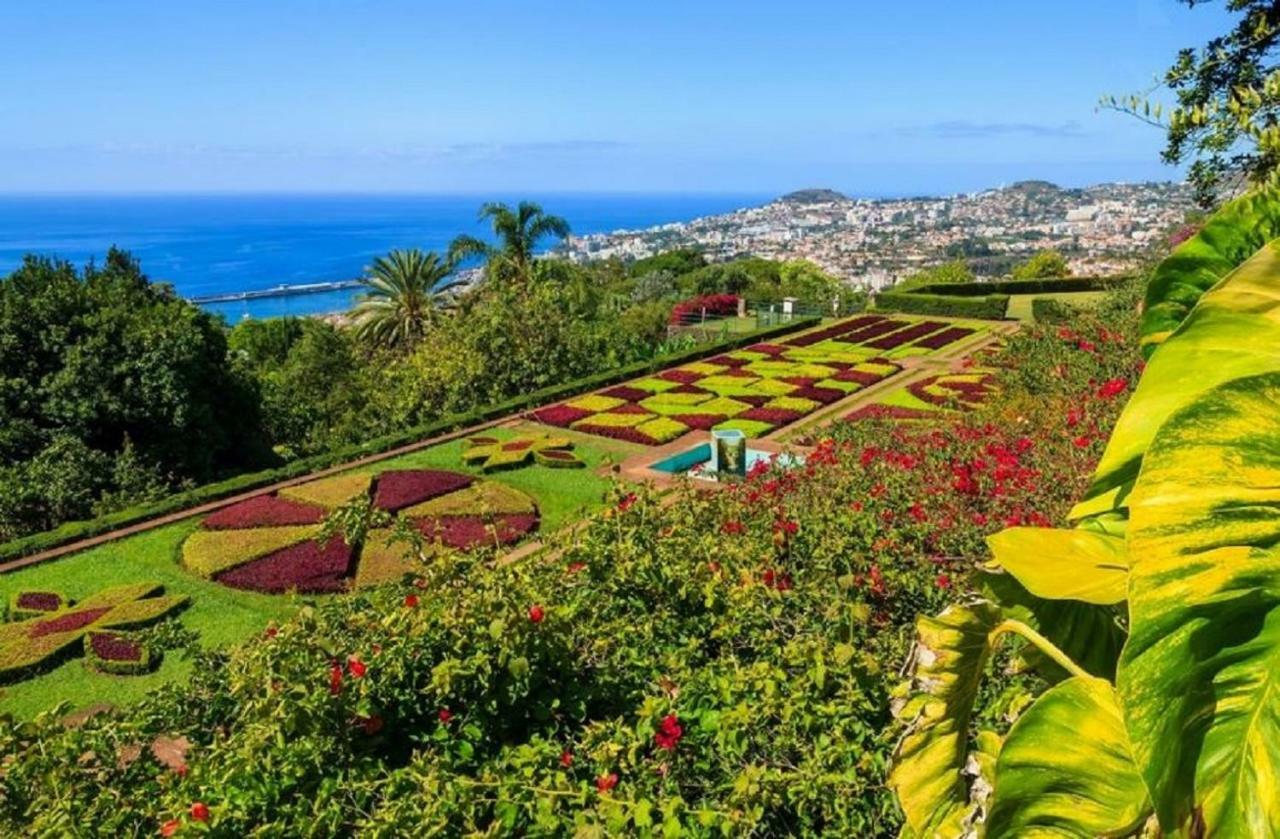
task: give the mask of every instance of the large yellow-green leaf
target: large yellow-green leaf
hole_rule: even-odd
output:
[[[1012,575],[1032,594],[1049,600],[1076,600],[1099,605],[1112,605],[1125,600],[1128,571],[1124,539],[1086,530],[1067,530],[1025,527],[1013,527],[989,536],[987,541],[997,565]]]
[[[1134,751],[1165,831],[1190,832],[1192,822],[1206,836],[1272,836],[1280,822],[1280,549],[1280,372],[1233,381],[1209,392],[1173,415],[1154,438],[1130,501],[1130,637],[1121,658],[1117,682]],[[1242,345],[1253,340],[1248,333],[1238,336]]]
[[[1225,205],[1210,218],[1199,233],[1186,241],[1158,266],[1148,285],[1142,327],[1142,346],[1148,355],[1180,325],[1202,294],[1273,238],[1280,237],[1280,193],[1273,189],[1266,189],[1243,196]]]
[[[985,824],[988,839],[1035,836],[1082,837],[1126,835],[1141,826],[1152,811],[1146,789],[1136,765],[1115,692],[1110,683],[1097,678],[1073,677],[1048,690],[1019,718],[1006,737],[997,760],[990,811]]]
[[[1272,241],[1200,298],[1195,308],[1153,357],[1114,429],[1086,496],[1071,512],[1071,519],[1080,519],[1128,507],[1127,498],[1152,438],[1167,418],[1214,387],[1242,377],[1280,370],[1280,241]]]
[[[970,800],[970,785],[964,773],[968,757],[969,722],[982,673],[991,651],[992,635],[1002,618],[998,610],[988,603],[971,606],[952,606],[936,617],[921,617],[917,623],[918,635],[910,697],[896,714],[906,726],[906,732],[896,751],[888,783],[896,794],[905,815],[909,834],[923,837],[963,835],[967,831],[975,809]]]

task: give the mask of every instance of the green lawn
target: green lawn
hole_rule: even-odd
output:
[[[1014,319],[1025,322],[1033,321],[1032,306],[1032,301],[1036,299],[1053,299],[1067,305],[1079,308],[1092,308],[1108,293],[1104,291],[1084,291],[1035,294],[1022,294],[1011,296],[1006,314],[1009,319]]]
[[[282,620],[309,598],[265,595],[235,590],[188,573],[175,562],[181,542],[199,523],[195,520],[172,525],[9,574],[0,575],[0,595],[6,603],[14,592],[26,589],[53,589],[77,600],[106,587],[132,582],[157,581],[170,593],[189,595],[192,604],[178,617],[186,627],[199,633],[201,643],[208,648],[228,646],[260,633],[270,622]],[[64,701],[72,710],[97,703],[128,704],[160,684],[187,679],[191,664],[169,654],[155,672],[140,676],[112,676],[91,671],[78,656],[35,678],[0,687],[0,710],[24,719]],[[588,464],[586,469],[554,469],[532,465],[517,470],[487,474],[484,478],[507,484],[534,496],[542,515],[541,532],[553,532],[601,505],[610,480],[597,474],[598,467],[623,460],[638,447],[550,429],[557,436],[567,436],[575,441],[575,452]],[[379,471],[398,468],[432,468],[479,474],[479,470],[464,466],[459,456],[466,442],[458,440],[373,465],[360,471]],[[525,429],[544,434],[550,430],[530,424],[521,430],[496,429],[484,433],[506,439]]]

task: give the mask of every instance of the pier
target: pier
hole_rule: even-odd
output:
[[[188,297],[193,304],[207,304],[299,295],[325,292],[355,288],[361,286],[361,280],[347,280],[290,285],[282,284],[273,288]]]

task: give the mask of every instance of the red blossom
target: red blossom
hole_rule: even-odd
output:
[[[1073,445],[1078,448],[1088,448],[1091,444],[1091,438],[1087,435],[1080,435],[1073,439]]]
[[[573,753],[565,749],[560,756],[559,762],[562,767],[567,769],[572,766],[574,759]]]
[[[343,672],[341,666],[335,662],[330,666],[330,681],[329,686],[330,694],[336,696],[341,692],[343,683]]]
[[[798,523],[793,520],[780,519],[774,522],[774,528],[775,532],[782,533],[789,535],[795,535],[798,531]]]
[[[935,582],[936,586],[940,589],[947,590],[951,588],[951,581],[949,575],[941,573],[936,577]]]
[[[576,574],[582,571],[587,567],[585,562],[578,561],[570,564],[566,567],[566,573],[571,574]]]
[[[669,751],[674,751],[683,736],[683,729],[679,722],[678,717],[674,714],[668,714],[660,722],[659,729],[655,734],[655,741],[659,748]]]
[[[195,801],[190,808],[190,815],[193,820],[204,823],[208,821],[210,816],[210,811],[206,804],[200,801]]]
[[[265,637],[269,638],[273,638],[277,637],[278,633],[277,627],[273,626],[268,626],[264,632]]]
[[[617,773],[610,773],[608,774],[599,776],[596,781],[597,790],[602,793],[608,792],[616,787],[619,779]]]
[[[447,707],[439,709],[437,716],[440,723],[447,725],[453,718],[453,714]]]
[[[721,529],[723,533],[727,535],[741,535],[745,530],[745,528],[741,521],[735,520],[723,522]]]
[[[419,604],[420,601],[418,595],[411,593],[404,597],[404,606],[408,608],[416,608]]]
[[[928,521],[928,516],[919,502],[915,502],[909,509],[909,513],[916,522],[922,523]]]
[[[543,607],[540,605],[535,604],[528,609],[528,617],[531,622],[535,624],[539,624],[545,619],[545,613]]]
[[[170,819],[162,824],[159,831],[162,837],[171,837],[176,834],[180,826],[180,822],[175,819]]]
[[[1092,352],[1096,351],[1096,346],[1094,343],[1087,340],[1080,340],[1077,345],[1077,348],[1082,351],[1088,352]]]
[[[366,675],[367,669],[366,665],[357,656],[353,655],[348,658],[347,664],[349,671],[354,678],[362,678]]]
[[[762,575],[762,581],[765,586],[772,588],[775,584],[776,574],[773,569],[766,569]]]
[[[383,728],[384,722],[380,716],[376,715],[370,715],[372,716],[356,718],[365,735],[372,736],[379,732]]]
[[[1097,396],[1099,399],[1106,400],[1113,398],[1124,392],[1128,387],[1128,381],[1123,378],[1113,378],[1104,383],[1097,391]]]
[[[635,493],[629,493],[618,503],[617,508],[618,512],[625,512],[632,508],[638,499]]]

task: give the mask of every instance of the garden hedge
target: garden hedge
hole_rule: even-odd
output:
[[[768,327],[680,352],[669,354],[546,388],[468,412],[448,415],[433,423],[388,435],[330,452],[296,460],[276,468],[243,474],[174,494],[156,502],[132,507],[93,519],[66,523],[52,530],[29,535],[0,544],[0,562],[9,561],[214,501],[410,444],[426,438],[443,434],[603,387],[650,372],[715,355],[767,339],[810,328],[818,322],[818,318],[799,318],[788,323]]]
[[[1095,276],[1091,277],[1073,277],[1053,279],[1009,280],[924,285],[913,289],[908,293],[930,294],[965,297],[978,297],[993,294],[1003,294],[1013,296],[1034,294],[1103,291],[1114,288],[1134,278],[1131,276]]]
[[[1032,301],[1032,310],[1033,320],[1037,323],[1044,324],[1061,323],[1069,321],[1078,312],[1075,308],[1057,299],[1045,298],[1037,298]]]
[[[889,311],[911,314],[943,316],[992,320],[1001,320],[1005,318],[1009,301],[1009,294],[989,294],[979,297],[910,292],[883,291],[875,297],[875,306],[878,311]]]

